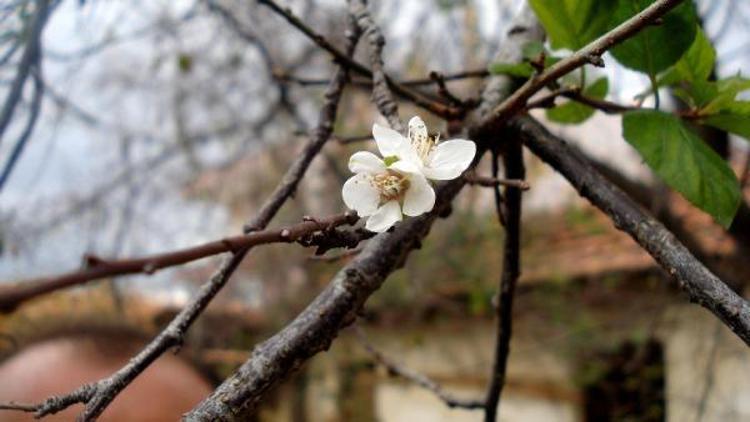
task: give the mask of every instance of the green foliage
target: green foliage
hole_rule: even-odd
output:
[[[530,42],[525,44],[522,48],[522,53],[523,57],[527,60],[535,60],[541,54],[546,54],[543,42],[534,41],[536,42]]]
[[[529,78],[533,74],[534,70],[532,66],[528,62],[516,63],[508,63],[499,62],[490,64],[488,68],[490,73],[506,75],[519,78]]]
[[[573,101],[569,101],[564,104],[555,107],[546,111],[546,116],[549,120],[566,124],[575,124],[584,122],[594,114],[595,109],[586,105]],[[598,79],[592,84],[586,87],[581,93],[589,98],[602,99],[608,94],[608,80],[605,76]]]
[[[714,114],[723,111],[729,111],[739,113],[748,112],[747,103],[742,101],[736,101],[736,96],[740,93],[750,89],[750,79],[743,78],[738,76],[712,82],[706,82],[700,85],[700,90],[691,90],[689,91],[694,101],[700,108],[701,114]]]
[[[513,77],[526,79],[532,76],[536,69],[528,62],[538,60],[541,55],[544,55],[544,64],[546,68],[560,60],[560,58],[551,56],[545,49],[542,43],[538,42],[531,42],[526,44],[522,48],[522,53],[524,58],[524,62],[516,63],[498,62],[490,64],[488,68],[489,72],[493,74],[498,74],[507,75]]]
[[[713,114],[725,111],[737,114],[746,114],[750,111],[750,107],[746,101],[737,101],[736,96],[740,93],[750,89],[750,79],[748,79],[737,76],[713,82],[707,82],[703,91],[707,97],[698,97],[695,99],[700,101],[701,108],[700,110],[701,114]]]
[[[750,80],[737,76],[717,81],[697,81],[677,90],[681,98],[696,109],[696,113],[700,118],[700,123],[710,125],[746,138],[750,140],[750,101],[736,100],[737,95],[744,91],[750,89]]]
[[[188,73],[192,70],[193,64],[193,59],[191,55],[184,53],[180,53],[178,56],[178,67],[181,73]]]
[[[709,125],[741,136],[750,139],[750,102],[746,101],[736,100],[737,95],[746,90],[750,89],[750,80],[737,76],[718,81],[709,81],[716,59],[715,50],[703,31],[699,29],[692,45],[685,55],[658,79],[658,86],[671,85],[679,97],[696,110],[697,115],[701,116],[700,123]]]
[[[690,47],[696,35],[696,20],[692,2],[685,2],[664,16],[661,24],[644,28],[637,34],[611,50],[612,54],[620,63],[629,68],[655,76],[677,62]],[[649,6],[654,0],[619,0],[612,18],[614,26],[625,21]]]
[[[579,49],[605,32],[610,26],[609,16],[615,5],[616,0],[531,0],[531,4],[537,16],[544,27],[550,40],[553,49],[567,48],[575,50]]]
[[[736,114],[729,112],[731,113],[721,113],[706,117],[701,121],[706,124],[743,137],[750,140],[750,113],[740,114]]]
[[[673,85],[686,81],[692,84],[699,84],[707,81],[713,70],[716,57],[716,53],[714,48],[702,29],[698,28],[696,34],[694,41],[686,53],[668,70],[658,79],[658,86]]]
[[[679,192],[692,203],[714,217],[716,221],[726,228],[730,225],[736,212],[741,196],[738,182],[734,173],[722,158],[718,155],[674,115],[652,110],[641,110],[627,113],[623,118],[623,137],[637,149],[648,165],[669,185]]]

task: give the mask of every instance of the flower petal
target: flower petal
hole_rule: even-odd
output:
[[[365,228],[370,231],[381,233],[386,231],[397,222],[402,220],[401,207],[397,201],[393,200],[386,203],[379,208],[378,208],[376,212],[370,216],[366,223]]]
[[[423,120],[418,116],[414,116],[408,123],[408,135],[409,139],[412,144],[420,144],[428,140],[428,132],[425,124]]]
[[[457,178],[471,163],[476,153],[476,145],[471,141],[459,139],[455,139],[439,143],[434,151],[429,158],[422,173],[427,177],[436,180],[448,180]]]
[[[385,170],[385,165],[383,161],[373,153],[366,151],[359,151],[352,155],[349,160],[349,169],[354,173],[377,173]]]
[[[375,124],[374,123],[372,130],[373,136],[376,142],[378,148],[382,156],[386,157],[395,155],[399,155],[399,151],[403,148],[403,144],[408,143],[408,140],[395,130]]]
[[[410,184],[409,188],[406,192],[403,205],[403,213],[409,216],[417,216],[432,210],[434,206],[436,197],[434,190],[425,177],[420,174],[416,174],[409,178]]]
[[[387,167],[389,168],[405,174],[421,174],[421,170],[417,163],[407,160],[400,160]]]
[[[359,173],[348,179],[344,184],[342,190],[342,195],[344,202],[348,208],[355,210],[362,217],[371,215],[377,211],[380,200],[380,194],[376,187],[371,182],[367,174]]]

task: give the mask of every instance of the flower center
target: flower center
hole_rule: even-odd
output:
[[[372,178],[372,183],[378,190],[380,192],[381,202],[388,202],[392,200],[400,199],[409,187],[410,186],[409,181],[405,176],[392,170],[386,170],[386,172],[375,175]]]

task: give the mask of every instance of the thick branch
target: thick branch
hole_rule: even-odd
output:
[[[87,268],[81,270],[50,277],[45,277],[0,285],[0,311],[9,311],[25,301],[64,288],[83,284],[93,280],[122,275],[141,273],[151,274],[161,269],[183,264],[227,252],[233,252],[263,244],[301,241],[307,246],[320,246],[324,239],[314,238],[315,242],[308,242],[308,237],[321,230],[323,236],[329,236],[328,229],[344,224],[353,224],[358,218],[353,214],[341,214],[325,218],[307,221],[299,224],[277,229],[258,231],[244,235],[229,237],[189,248],[132,259],[107,260],[92,256],[87,257]]]
[[[520,130],[528,148],[565,177],[585,197],[609,216],[617,227],[631,235],[677,282],[680,289],[686,292],[691,301],[696,302],[712,312],[728,326],[744,341],[750,345],[750,304],[732,290],[701,263],[662,224],[645,213],[636,203],[599,173],[578,151],[568,146],[564,141],[548,132],[543,126],[531,118],[524,117],[512,120],[512,125]]]
[[[509,354],[512,331],[512,313],[515,289],[521,272],[520,263],[521,202],[522,194],[520,189],[512,187],[506,187],[504,197],[505,208],[503,213],[498,206],[497,212],[504,217],[506,232],[504,243],[503,264],[498,291],[498,305],[496,309],[497,323],[495,354],[493,367],[485,401],[485,422],[495,422],[501,393],[505,383],[507,362]],[[525,178],[525,171],[521,144],[517,140],[508,143],[503,159],[506,178],[521,179]],[[502,205],[496,200],[496,206]]]
[[[685,245],[695,257],[731,287],[736,290],[742,288],[746,280],[750,279],[750,269],[747,265],[747,244],[730,229],[729,234],[734,236],[738,244],[730,253],[717,255],[711,245],[707,245],[685,218],[677,214],[672,207],[668,206],[659,207],[655,217]],[[640,182],[631,179],[609,166],[581,152],[582,156],[594,166],[597,171],[622,190],[631,198],[645,209],[653,208],[654,199],[663,194]],[[747,206],[741,205],[739,212]]]
[[[184,417],[187,421],[210,420],[222,421],[241,420],[253,412],[262,401],[268,391],[315,354],[328,348],[341,329],[354,321],[359,310],[370,295],[378,289],[388,275],[403,264],[408,253],[421,245],[421,240],[427,233],[434,219],[450,207],[450,203],[466,181],[462,177],[440,185],[436,190],[437,196],[435,207],[430,213],[403,221],[392,232],[379,235],[369,242],[358,256],[340,270],[322,293],[285,328],[256,347],[249,359],[210,396]],[[504,51],[521,51],[522,46],[538,33],[530,28],[537,23],[532,19],[513,26],[503,47]],[[492,108],[503,98],[501,93],[508,92],[509,79],[495,76],[485,90],[484,100],[487,107]],[[488,143],[491,139],[474,139],[480,146],[476,159],[480,158],[483,152],[482,146]]]
[[[372,239],[352,261],[341,269],[330,283],[307,308],[282,330],[256,347],[251,356],[232,376],[227,379],[205,400],[184,417],[189,421],[222,421],[243,420],[258,407],[269,390],[315,354],[328,348],[340,330],[353,322],[365,301],[383,282],[390,273],[403,264],[408,253],[419,245],[437,216],[446,209],[464,184],[464,180],[460,178],[444,184],[437,189],[438,196],[435,207],[430,213],[403,221],[392,232],[382,234]]]

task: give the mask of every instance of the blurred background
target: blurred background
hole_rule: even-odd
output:
[[[139,256],[192,245],[237,233],[275,186],[315,125],[326,79],[332,74],[332,59],[271,10],[253,1],[6,0],[0,3],[0,99],[10,96],[35,15],[42,7],[49,14],[40,39],[41,53],[0,142],[0,283],[76,269],[87,252],[109,258]],[[612,420],[729,421],[750,419],[750,358],[743,344],[708,313],[684,300],[649,256],[540,161],[527,156],[529,191],[524,194],[523,273],[518,293],[508,381],[501,408],[501,420],[545,421]],[[462,397],[481,397],[491,365],[494,336],[492,300],[500,273],[503,231],[495,215],[491,189],[468,186],[461,194],[450,218],[438,221],[426,241],[368,302],[361,325],[377,348],[409,368],[422,372]],[[45,296],[0,317],[0,401],[36,401],[107,375],[121,366],[173,316],[217,266],[218,259],[207,259],[151,275],[121,277]],[[247,358],[252,346],[283,326],[307,304],[351,255],[314,258],[311,251],[294,245],[271,245],[254,251],[189,334],[187,347],[177,356],[164,356],[103,415],[110,420],[172,420],[192,407]],[[492,59],[522,2],[507,0],[372,1],[370,7],[387,40],[384,57],[388,73],[400,80],[425,79],[431,70],[447,74],[473,70],[477,76],[449,82],[450,91],[464,99],[477,98]],[[343,333],[328,353],[320,354],[274,393],[257,418],[263,421],[468,421],[481,420],[481,412],[449,409],[431,394],[380,369],[348,330]],[[722,276],[739,289],[747,282],[750,224],[728,233],[655,180],[634,150],[621,138],[619,117],[599,113],[581,126],[550,126],[591,156],[606,173],[628,187],[681,238],[723,270]],[[384,122],[370,102],[370,89],[355,77],[345,93],[332,139],[314,163],[294,197],[275,220],[275,225],[299,222],[304,215],[324,216],[345,210],[339,190],[349,174],[346,164],[351,152],[372,147],[368,133],[373,121]],[[728,76],[750,69],[750,3],[730,0],[696,1],[706,33],[717,48],[717,75]],[[279,1],[334,44],[342,45],[347,16],[342,0]],[[609,60],[603,72],[610,78],[610,100],[631,104],[649,81]],[[748,144],[723,133],[710,133],[707,138],[747,182]],[[172,414],[133,413],[132,403],[143,403],[155,390],[174,401],[145,412],[170,409]],[[402,121],[419,112],[431,128],[447,132],[442,121],[405,103],[400,108]],[[0,412],[0,420],[14,420],[27,415]],[[437,87],[423,83],[416,88],[435,95]]]

